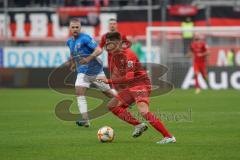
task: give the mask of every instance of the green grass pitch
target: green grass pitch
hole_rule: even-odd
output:
[[[57,118],[54,113],[55,104],[65,98],[75,100],[74,96],[66,96],[52,91],[48,89],[0,89],[0,160],[86,160],[90,159],[97,160],[111,159],[120,160],[130,160],[134,159],[139,160],[149,159],[174,160],[240,160],[240,92],[232,90],[218,91],[214,91],[210,90],[201,92],[199,95],[195,95],[193,90],[175,90],[168,94],[152,98],[150,109],[155,112],[162,112],[164,122],[177,139],[177,144],[159,145],[154,143],[162,138],[160,134],[151,128],[139,138],[135,139],[131,137],[133,127],[121,121],[110,113],[92,121],[90,128],[80,128],[76,126],[74,122],[69,122],[63,121]],[[100,143],[97,138],[97,130],[101,127],[106,125],[110,126],[114,129],[116,136],[112,143]],[[88,99],[89,105],[94,107],[100,102],[92,99]],[[75,104],[71,108],[74,113],[78,110]],[[136,112],[134,108],[130,111]]]

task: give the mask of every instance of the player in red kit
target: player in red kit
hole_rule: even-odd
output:
[[[98,79],[105,83],[112,84],[112,87],[118,91],[118,95],[110,100],[108,106],[112,113],[119,117],[119,118],[132,125],[135,126],[135,130],[133,133],[133,137],[137,137],[141,135],[147,128],[146,124],[141,123],[130,114],[127,110],[128,106],[135,102],[138,109],[141,114],[156,130],[162,134],[164,138],[156,143],[161,144],[173,143],[176,142],[175,137],[170,134],[163,124],[154,114],[149,111],[149,97],[151,90],[151,84],[148,76],[146,71],[142,68],[141,64],[138,59],[134,52],[129,49],[123,49],[122,46],[121,35],[117,32],[111,32],[106,35],[106,48],[108,52],[111,52],[112,56],[110,61],[111,65],[110,71],[111,79]]]
[[[194,41],[191,43],[190,48],[190,53],[188,54],[192,55],[193,59],[194,76],[195,82],[195,92],[197,95],[200,91],[200,88],[198,80],[198,74],[200,73],[204,79],[207,85],[208,83],[208,79],[206,67],[206,61],[208,54],[207,50],[207,46],[205,42],[202,39],[201,41],[200,35],[197,35],[197,33],[194,37]]]
[[[101,37],[101,42],[100,40],[99,46],[103,49],[106,43],[106,37],[107,33],[116,32],[117,32],[118,28],[117,24],[117,20],[115,18],[111,18],[110,20],[109,18],[108,28],[109,26],[109,32],[108,32]],[[126,35],[122,34],[121,33],[121,38],[124,43],[126,49],[130,44],[130,41],[128,41]],[[109,51],[108,53],[108,65],[109,65],[111,57],[112,54]]]

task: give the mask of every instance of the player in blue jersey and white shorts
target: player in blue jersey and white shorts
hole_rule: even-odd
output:
[[[95,80],[97,79],[106,77],[103,71],[102,61],[97,57],[102,53],[102,49],[98,45],[92,37],[87,34],[81,32],[81,24],[79,19],[73,18],[70,22],[70,31],[72,35],[67,41],[67,46],[69,47],[71,55],[71,64],[70,69],[77,72],[77,78],[75,82],[75,85],[79,110],[82,116],[82,119],[76,122],[77,125],[82,126],[89,127],[90,123],[89,122],[87,111],[88,111],[87,106],[85,95],[86,90],[90,87],[90,84],[93,84],[104,92],[107,96],[112,96],[116,94],[116,91],[111,89],[109,85]]]

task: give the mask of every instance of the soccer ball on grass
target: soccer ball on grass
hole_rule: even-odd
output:
[[[105,127],[100,128],[98,131],[97,135],[100,142],[112,142],[114,138],[114,132],[112,128],[108,126],[103,126]]]

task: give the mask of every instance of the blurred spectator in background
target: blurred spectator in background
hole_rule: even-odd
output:
[[[97,7],[102,6],[107,7],[109,4],[109,0],[94,0],[95,2],[95,6],[99,6]]]
[[[118,6],[127,6],[132,5],[130,6],[148,5],[148,0],[8,0],[8,6],[11,7],[25,7],[27,6],[38,7],[65,6],[95,6],[99,7]],[[153,5],[159,5],[161,1],[157,0],[152,0],[151,3]],[[0,0],[0,8],[3,8],[4,6],[4,0]]]
[[[82,0],[80,1],[82,6],[94,6],[94,2],[95,4],[94,0]]]
[[[234,66],[235,64],[234,60],[235,58],[235,52],[233,48],[231,49],[227,52],[227,56],[228,66]]]
[[[14,0],[13,3],[9,2],[8,1],[9,7],[25,7],[30,5],[30,1],[32,0],[24,0],[18,1],[20,0]]]
[[[127,6],[129,2],[127,1],[129,0],[122,0],[120,1],[119,2],[119,6]]]
[[[137,6],[136,5],[138,6],[141,5],[148,5],[149,1],[147,0],[131,0],[133,1],[133,5]],[[152,0],[151,3],[153,5],[159,5],[161,2],[162,1],[156,0]]]
[[[35,0],[35,4],[38,4],[42,7],[48,7],[50,4],[50,0]]]
[[[136,53],[138,58],[140,61],[140,62],[144,62],[145,58],[145,53],[142,49],[142,43],[135,38],[136,37],[131,37],[130,40],[132,44],[131,46],[131,50],[135,52]]]
[[[195,0],[168,0],[168,3],[171,5],[186,4],[193,4],[191,3]],[[210,1],[212,0],[208,0]]]
[[[64,6],[65,0],[57,0],[57,6]]]
[[[183,50],[184,54],[187,54],[190,43],[191,45],[192,39],[193,41],[194,32],[189,29],[193,29],[194,28],[194,24],[191,19],[191,17],[187,17],[186,20],[181,23],[181,26],[184,31],[182,32],[183,42]]]
[[[137,5],[147,5],[148,3],[148,1],[142,0],[134,0],[134,4]]]
[[[78,1],[76,0],[65,0],[64,5],[67,6],[74,6],[78,5]]]

